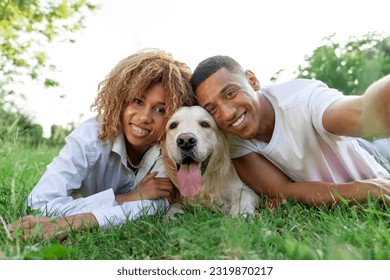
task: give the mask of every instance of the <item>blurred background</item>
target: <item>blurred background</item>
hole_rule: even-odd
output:
[[[319,79],[347,94],[361,94],[370,83],[382,76],[390,73],[390,27],[388,19],[389,4],[383,0],[360,1],[267,0],[194,0],[61,0],[0,0],[0,138],[18,136],[35,145],[45,142],[61,144],[64,137],[82,121],[96,114],[89,109],[96,95],[98,84],[120,60],[143,48],[153,47],[166,50],[190,66],[193,70],[200,61],[212,55],[220,54],[232,56],[245,68],[254,71],[262,85],[282,82],[296,78]]]

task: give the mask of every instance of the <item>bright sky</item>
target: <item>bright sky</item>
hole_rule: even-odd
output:
[[[44,89],[37,86],[26,85],[25,92],[27,96],[26,110],[34,117],[35,122],[42,124],[45,130],[45,135],[49,136],[51,124],[65,125],[71,122],[78,123],[94,115],[90,110],[90,106],[96,96],[98,84],[121,59],[143,48],[154,47],[166,50],[190,66],[193,70],[200,61],[210,56],[218,54],[229,55],[241,63],[244,68],[253,70],[263,85],[270,83],[270,78],[280,69],[287,69],[279,81],[290,79],[292,74],[303,61],[305,55],[309,55],[314,49],[322,44],[321,40],[334,32],[341,41],[351,36],[359,36],[372,31],[377,31],[389,35],[390,30],[388,1],[378,0],[330,0],[324,1],[302,0],[107,0],[91,0],[101,4],[101,9],[94,13],[86,22],[87,28],[77,34],[77,42],[73,44],[64,43],[48,46],[48,53],[52,62],[62,71],[56,76],[62,86],[55,89]],[[60,99],[59,95],[65,95],[65,99]]]

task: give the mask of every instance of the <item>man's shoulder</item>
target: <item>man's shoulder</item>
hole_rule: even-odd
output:
[[[280,92],[286,92],[290,93],[295,92],[300,92],[305,89],[310,88],[314,88],[322,86],[328,87],[324,83],[318,80],[302,79],[296,79],[289,81],[286,82],[270,85],[263,88],[267,91]]]
[[[276,106],[281,107],[287,107],[294,106],[298,103],[302,103],[302,99],[310,99],[310,95],[315,92],[319,88],[324,88],[329,89],[326,84],[322,82],[317,80],[301,79],[297,79],[286,82],[272,85],[262,88],[262,93],[270,100],[274,107]]]

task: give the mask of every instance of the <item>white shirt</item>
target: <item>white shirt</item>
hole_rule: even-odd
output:
[[[100,126],[94,117],[79,125],[66,139],[66,143],[58,156],[54,159],[28,197],[28,205],[34,209],[40,209],[44,215],[66,216],[83,213],[93,213],[101,227],[121,224],[128,220],[136,219],[143,214],[153,215],[160,209],[165,209],[170,205],[166,199],[127,202],[122,205],[116,204],[115,195],[129,192],[135,188],[145,175],[153,171],[158,171],[158,177],[166,177],[159,145],[154,145],[148,150],[143,164],[136,173],[127,167],[127,155],[123,133],[120,133],[113,143],[109,141],[103,142],[98,139],[100,132]]]
[[[326,131],[322,122],[323,113],[330,104],[342,96],[342,93],[334,89],[330,89],[322,82],[310,80],[296,80],[285,83],[267,87],[262,89],[262,93],[271,103],[275,113],[275,123],[273,135],[268,144],[254,139],[250,140],[244,140],[229,134],[229,139],[232,158],[240,157],[251,152],[256,152],[263,155],[282,170],[285,174],[295,181],[323,181],[341,183],[359,179],[376,178],[390,178],[389,173],[364,149],[357,143],[356,138],[335,135]]]

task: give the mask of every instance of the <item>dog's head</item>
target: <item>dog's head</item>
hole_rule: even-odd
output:
[[[224,157],[226,152],[227,144],[223,134],[219,130],[212,116],[206,110],[199,106],[194,106],[190,107],[182,107],[176,111],[168,121],[166,128],[166,138],[163,144],[164,160],[166,164],[168,175],[179,190],[182,196],[196,196],[201,191],[202,185],[202,181],[207,174],[214,171],[210,167],[218,168],[219,164],[215,161],[222,160],[230,160]]]

